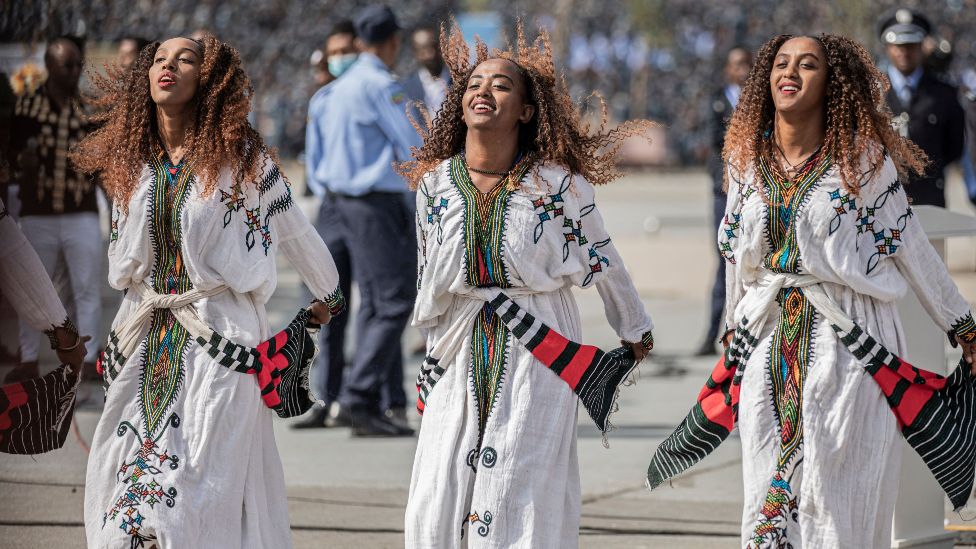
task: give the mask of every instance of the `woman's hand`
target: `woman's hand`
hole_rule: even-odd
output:
[[[68,364],[76,368],[81,368],[87,353],[86,343],[92,338],[89,336],[80,336],[74,332],[60,327],[55,329],[55,335],[57,339],[57,347],[55,350],[61,364]]]
[[[956,336],[956,340],[962,351],[963,359],[971,366],[973,375],[976,375],[976,341],[970,342],[966,342],[958,336]]]
[[[310,305],[309,309],[312,314],[311,318],[311,322],[322,325],[327,325],[330,321],[332,317],[330,310],[327,304],[317,300]]]
[[[720,340],[723,346],[723,349],[726,350],[728,349],[734,336],[735,330],[728,330],[721,338]]]
[[[631,348],[635,357],[636,362],[639,363],[645,358],[649,355],[650,349],[646,348],[641,342],[629,342],[621,340],[622,344]]]

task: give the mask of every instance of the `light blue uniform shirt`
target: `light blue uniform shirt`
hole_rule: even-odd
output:
[[[393,163],[411,159],[410,147],[421,147],[422,140],[406,115],[406,98],[401,87],[384,63],[377,56],[363,52],[357,61],[338,79],[319,90],[310,101],[306,140],[306,171],[310,188],[319,196],[327,189],[332,192],[352,196],[360,196],[372,191],[407,192],[406,182],[393,170]]]

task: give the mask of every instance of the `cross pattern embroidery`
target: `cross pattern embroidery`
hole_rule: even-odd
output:
[[[438,198],[425,194],[427,205],[426,209],[427,215],[427,221],[428,225],[437,225],[437,240],[438,244],[442,243],[443,228],[441,223],[446,210],[449,204],[449,199],[442,196]]]
[[[597,251],[610,243],[610,239],[608,238],[589,247],[588,251],[589,265],[590,271],[583,280],[582,286],[587,287],[596,275],[596,274],[602,272],[604,268],[610,266],[609,258]]]
[[[840,228],[842,217],[849,212],[856,212],[854,226],[858,236],[868,234],[872,236],[874,253],[869,257],[866,271],[869,275],[877,266],[882,257],[893,255],[901,245],[901,237],[907,225],[908,219],[914,215],[910,206],[904,213],[896,219],[896,227],[889,228],[883,225],[877,217],[877,213],[884,207],[890,197],[896,193],[901,187],[900,181],[893,181],[884,192],[877,196],[872,206],[858,206],[857,197],[839,189],[828,192],[834,207],[835,215],[830,223],[828,235],[832,235]],[[860,241],[855,238],[855,249],[860,250]]]

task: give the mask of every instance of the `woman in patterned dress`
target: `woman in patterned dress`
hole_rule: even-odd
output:
[[[960,294],[913,213],[901,183],[906,171],[922,172],[926,162],[924,152],[894,131],[883,94],[888,85],[862,45],[840,36],[794,37],[776,36],[761,48],[725,138],[729,203],[718,235],[719,247],[727,262],[727,337],[736,334],[724,362],[738,364],[732,384],[722,390],[733,403],[738,392],[738,423],[743,449],[744,502],[741,545],[751,548],[888,548],[902,446],[896,416],[897,402],[873,375],[901,363],[891,356],[908,357],[896,303],[911,288],[932,318],[963,351],[962,374],[968,376],[976,349],[976,331],[969,305]],[[653,486],[687,466],[665,456],[680,456],[678,438],[706,441],[717,433],[692,425],[693,414],[659,449],[648,475]],[[917,372],[895,386],[895,393],[927,380]],[[716,419],[718,407],[704,399],[698,411]]]
[[[101,90],[102,127],[80,144],[73,158],[85,171],[98,172],[114,203],[109,251],[109,283],[126,293],[100,364],[108,384],[105,406],[94,436],[86,479],[85,523],[89,548],[158,547],[258,548],[291,546],[283,472],[273,434],[272,416],[253,377],[231,370],[195,339],[187,318],[238,344],[253,347],[270,336],[265,306],[276,285],[275,253],[281,249],[319,299],[311,308],[313,322],[325,323],[342,308],[336,269],[326,246],[292,200],[291,189],[257,132],[246,122],[252,91],[235,50],[211,37],[199,41],[179,37],[145,47],[131,70],[116,69],[94,81]]]
[[[643,120],[607,133],[587,134],[561,80],[556,76],[545,33],[534,45],[527,44],[519,28],[518,50],[490,52],[479,42],[476,63],[471,65],[468,48],[456,28],[449,37],[442,31],[442,47],[454,84],[406,175],[417,188],[419,289],[413,322],[427,334],[428,366],[420,378],[423,417],[406,515],[406,545],[410,548],[444,547],[569,548],[578,546],[580,491],[576,436],[578,398],[566,381],[534,357],[490,301],[501,292],[541,322],[576,342],[580,340],[580,317],[571,287],[596,287],[604,302],[607,316],[618,335],[640,361],[652,346],[651,321],[594,204],[594,185],[614,180],[615,142],[647,128]],[[597,153],[609,144],[610,153]]]

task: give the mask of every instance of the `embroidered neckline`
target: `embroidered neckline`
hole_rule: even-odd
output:
[[[832,165],[832,156],[828,151],[821,149],[818,158],[811,158],[801,169],[801,173],[795,179],[787,181],[776,176],[770,167],[767,158],[761,154],[759,158],[760,174],[769,199],[766,209],[766,235],[770,250],[763,262],[765,268],[774,272],[796,273],[800,272],[801,266],[800,252],[795,230],[795,220],[810,195],[812,190],[817,187],[821,178]]]

